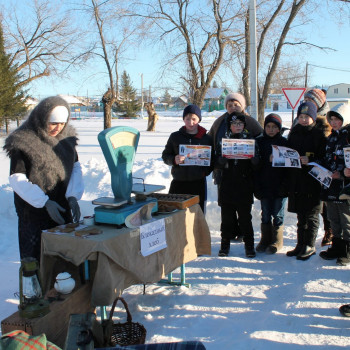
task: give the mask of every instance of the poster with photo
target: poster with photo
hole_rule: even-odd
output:
[[[287,147],[272,145],[272,153],[273,157],[272,162],[272,167],[284,167],[301,168],[300,157],[299,153],[295,150]]]
[[[350,168],[350,147],[345,147],[343,148],[344,156],[345,166],[348,168]]]
[[[324,186],[328,189],[330,185],[332,180],[332,172],[318,164],[313,162],[311,162],[307,164],[313,166],[313,167],[309,172],[309,174],[312,176]]]
[[[185,158],[184,163],[180,164],[180,166],[210,166],[211,158],[211,146],[203,145],[188,145],[180,144],[179,147],[179,154],[185,156]]]
[[[255,140],[249,139],[224,139],[226,138],[222,139],[222,156],[229,159],[248,159],[254,157],[255,153]]]

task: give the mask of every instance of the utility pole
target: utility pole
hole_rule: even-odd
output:
[[[249,0],[249,16],[250,38],[250,74],[251,96],[251,106],[250,115],[258,121],[258,108],[257,85],[257,63],[256,40],[256,0]]]
[[[308,62],[306,63],[305,78],[305,83],[304,87],[307,88],[308,84]]]
[[[143,73],[141,73],[141,118],[143,118],[143,108],[144,104],[143,97]]]

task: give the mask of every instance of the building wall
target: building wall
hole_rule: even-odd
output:
[[[329,87],[327,90],[327,100],[330,98],[350,98],[350,84],[342,83],[341,84],[337,84],[329,86]]]

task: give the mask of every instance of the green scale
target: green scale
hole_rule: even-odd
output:
[[[133,213],[143,206],[151,202],[155,202],[152,212],[158,211],[157,199],[152,197],[145,197],[164,188],[166,186],[145,184],[141,178],[142,183],[133,183],[132,168],[140,136],[139,131],[131,127],[121,126],[106,129],[98,134],[98,140],[111,174],[111,185],[114,197],[102,197],[92,201],[93,204],[98,205],[95,209],[95,223],[108,224],[123,225],[127,216]],[[132,192],[135,196],[131,196]]]

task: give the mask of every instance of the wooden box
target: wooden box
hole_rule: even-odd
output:
[[[153,197],[157,199],[158,201],[158,205],[162,205],[161,204],[173,207],[177,209],[184,209],[193,205],[199,203],[199,196],[197,195],[181,194],[171,194],[154,193],[148,197]]]
[[[38,335],[45,333],[48,340],[60,347],[64,346],[68,328],[70,314],[75,313],[83,313],[95,311],[91,304],[91,283],[88,283],[79,287],[70,294],[60,296],[64,300],[50,302],[50,312],[44,316],[30,319],[20,317],[18,311],[1,321],[1,329],[3,335],[14,330],[22,330],[31,335]]]

